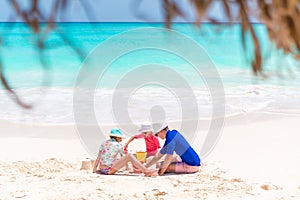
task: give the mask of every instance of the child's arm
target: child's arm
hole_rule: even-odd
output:
[[[128,143],[125,143],[124,147],[124,151],[127,152],[127,148],[131,141],[132,142],[135,138],[135,136],[133,136],[126,142]]]
[[[100,152],[99,152],[96,160],[93,167],[93,173],[95,173],[98,167],[100,159],[100,154],[101,156]]]

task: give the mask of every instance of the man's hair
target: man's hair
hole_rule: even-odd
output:
[[[165,130],[163,131],[168,131],[169,127],[168,129],[168,126],[166,127],[160,131]],[[156,136],[159,134],[157,133],[153,134]]]
[[[168,126],[163,129],[164,131],[168,131],[169,127],[168,129]]]

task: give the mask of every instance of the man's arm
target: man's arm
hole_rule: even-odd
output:
[[[150,167],[163,157],[163,154],[162,154],[158,152],[145,166],[146,168]]]
[[[161,175],[165,173],[165,172],[168,168],[173,159],[173,155],[171,154],[167,154],[163,163],[163,165],[159,171],[159,175]]]

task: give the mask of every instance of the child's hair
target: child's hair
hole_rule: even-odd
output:
[[[117,140],[117,138],[120,138],[115,136],[110,136],[110,139],[114,139]]]

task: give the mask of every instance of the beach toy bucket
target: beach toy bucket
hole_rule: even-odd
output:
[[[143,163],[147,162],[146,161],[146,157],[147,153],[145,152],[143,152],[139,151],[141,152],[136,152],[136,156],[139,161]]]

